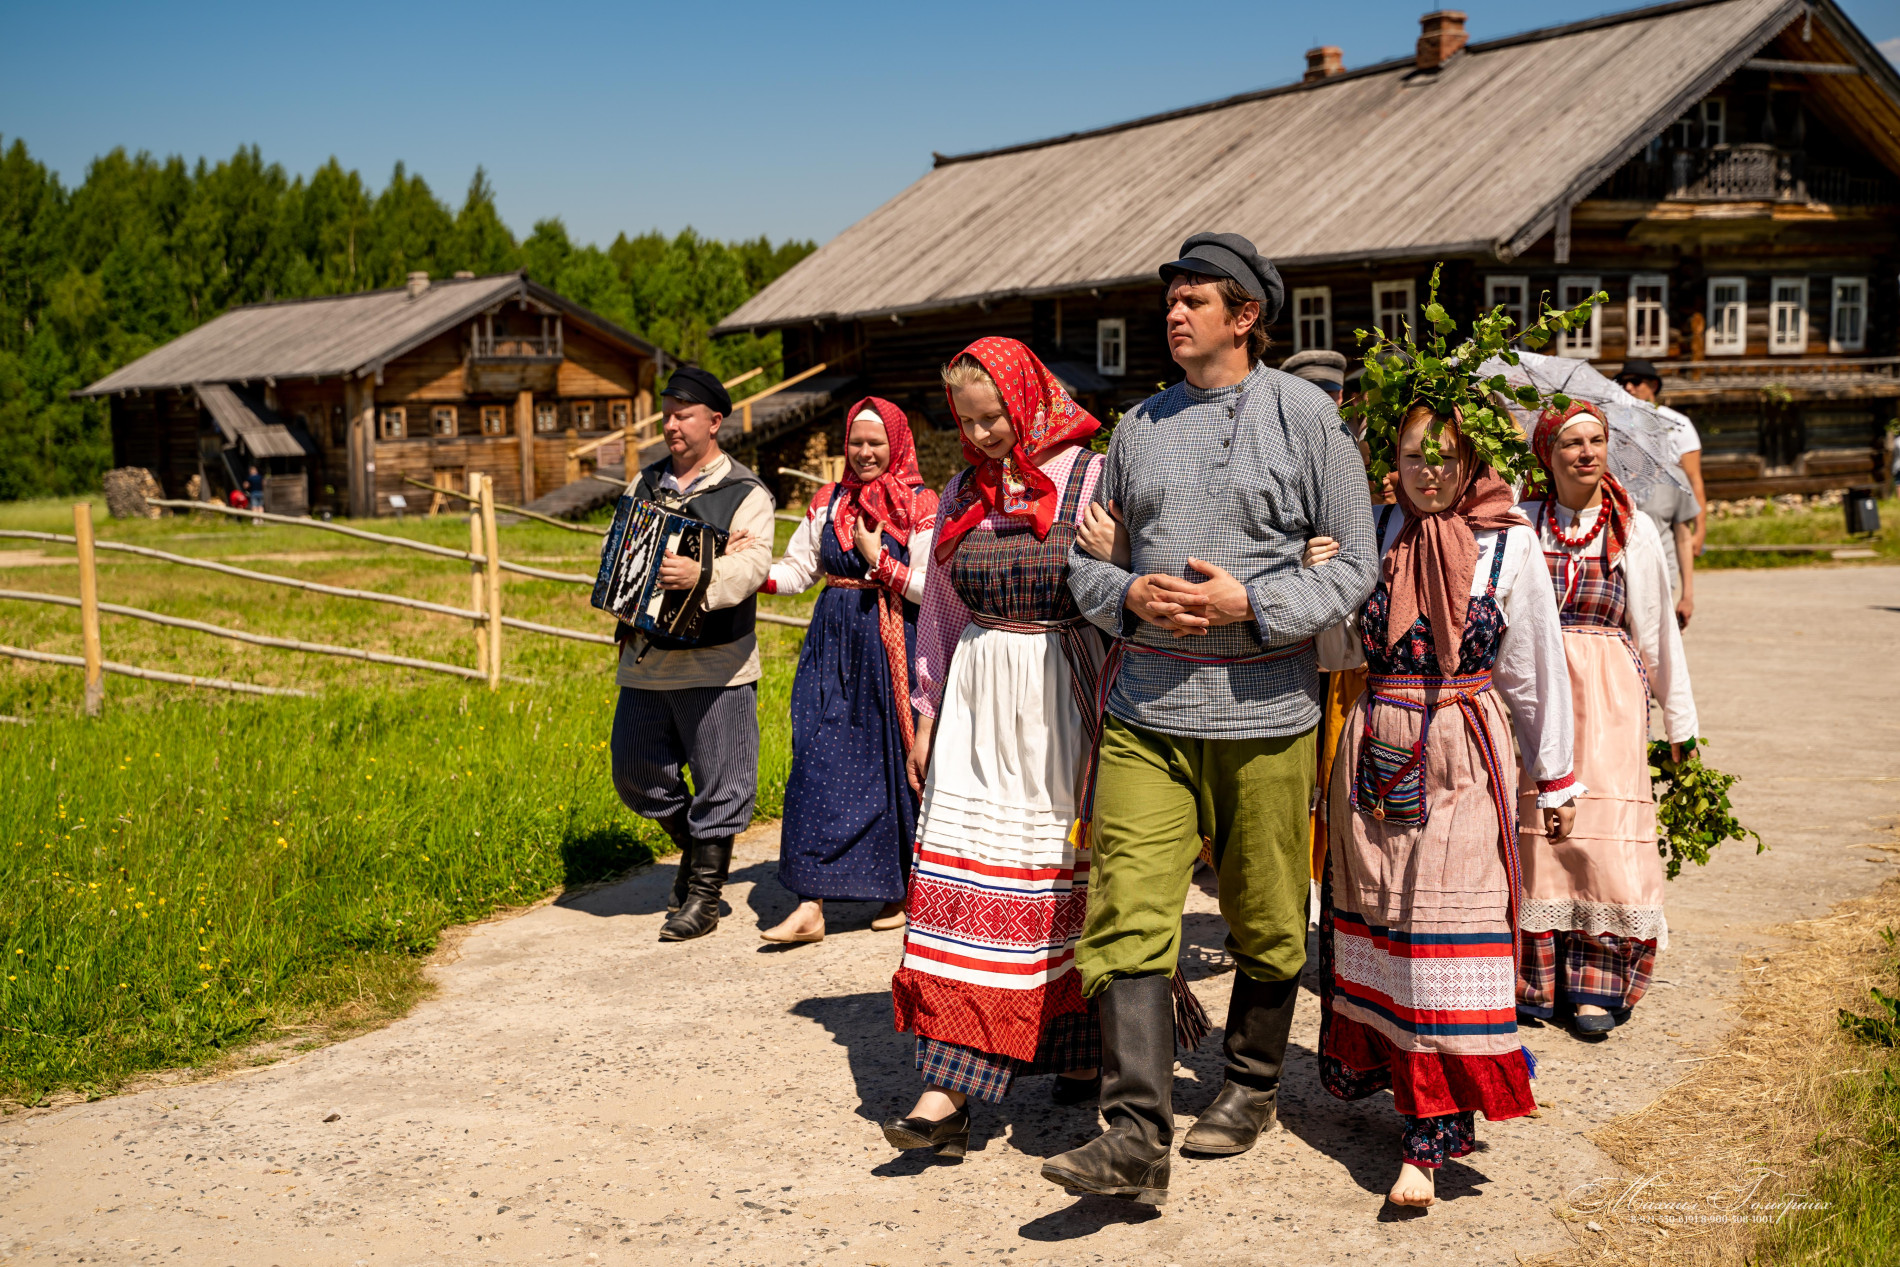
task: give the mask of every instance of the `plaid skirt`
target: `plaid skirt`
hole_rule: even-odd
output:
[[[1574,931],[1522,932],[1517,987],[1518,1006],[1523,1013],[1547,1019],[1553,1016],[1559,999],[1573,1006],[1587,1003],[1613,1012],[1631,1008],[1644,996],[1651,979],[1657,948],[1656,942]]]
[[[953,1090],[990,1104],[1003,1101],[1016,1075],[1030,1076],[1100,1067],[1102,1042],[1097,1009],[1092,1002],[1087,1011],[1055,1017],[1046,1027],[1033,1059],[1026,1061],[938,1039],[919,1037],[916,1041],[916,1065],[925,1084],[947,1090]]]

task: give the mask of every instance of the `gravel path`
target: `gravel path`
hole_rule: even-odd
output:
[[[1690,645],[1711,759],[1744,777],[1737,802],[1773,847],[1759,858],[1737,844],[1672,887],[1672,937],[1651,996],[1608,1042],[1590,1046],[1548,1027],[1525,1033],[1540,1062],[1541,1117],[1479,1126],[1484,1150],[1442,1172],[1439,1205],[1423,1215],[1385,1206],[1398,1136],[1388,1097],[1342,1105],[1319,1090],[1311,1058],[1318,1004],[1303,994],[1279,1129],[1238,1159],[1176,1162],[1171,1201],[1162,1211],[1067,1196],[1037,1177],[1038,1161],[1093,1134],[1093,1110],[1053,1107],[1044,1078],[1024,1080],[1008,1104],[979,1112],[972,1154],[960,1165],[891,1153],[874,1125],[915,1095],[907,1038],[891,1033],[888,985],[899,937],[867,929],[872,907],[838,907],[823,945],[766,949],[755,937],[792,905],[774,878],[775,826],[742,840],[727,920],[714,937],[681,946],[656,942],[671,866],[474,930],[437,972],[441,990],[406,1019],[374,1034],[230,1078],[16,1117],[0,1125],[0,1263],[413,1264],[508,1263],[1153,1263],[1510,1263],[1564,1240],[1548,1206],[1572,1186],[1611,1168],[1583,1133],[1648,1101],[1723,1033],[1737,952],[1764,942],[1769,924],[1816,915],[1881,878],[1900,855],[1865,847],[1892,836],[1900,803],[1900,568],[1842,568],[1706,574]],[[1213,899],[1190,895],[1191,977],[1218,1026],[1229,985]],[[1185,1119],[1206,1105],[1219,1084],[1218,1035],[1181,1064],[1175,1106]]]

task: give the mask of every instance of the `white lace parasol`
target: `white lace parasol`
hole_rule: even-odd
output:
[[[1510,366],[1495,356],[1479,367],[1482,378],[1501,373],[1512,386],[1529,385],[1546,395],[1559,392],[1598,407],[1606,417],[1609,442],[1609,468],[1639,506],[1660,482],[1671,481],[1685,493],[1692,490],[1678,463],[1671,425],[1660,416],[1655,405],[1636,399],[1585,361],[1522,351],[1519,366]],[[1539,414],[1512,401],[1508,407],[1528,438],[1535,430]]]

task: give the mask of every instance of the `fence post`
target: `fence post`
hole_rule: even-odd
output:
[[[471,505],[468,519],[470,528],[469,543],[470,553],[485,554],[480,499],[483,477],[480,472],[469,472],[468,477],[468,491],[475,500]],[[470,606],[473,610],[486,613],[486,604],[484,589],[484,564],[470,563]],[[488,653],[487,623],[485,616],[473,624],[477,659],[476,667],[486,674]]]
[[[73,510],[79,569],[83,654],[85,671],[84,708],[87,716],[98,716],[102,709],[104,691],[94,538],[90,502],[74,503]]]
[[[498,691],[500,686],[502,657],[501,595],[498,536],[495,515],[492,476],[483,475],[480,493],[480,511],[483,535],[483,553],[486,557],[485,574],[485,593],[488,618],[488,643],[487,666],[490,689]]]

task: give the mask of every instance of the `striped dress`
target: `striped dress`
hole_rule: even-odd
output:
[[[913,856],[904,959],[892,982],[896,1027],[917,1035],[917,1065],[926,1082],[994,1102],[1004,1097],[1014,1075],[1085,1068],[1098,1063],[1100,1038],[1072,962],[1087,904],[1087,858],[1068,839],[1076,816],[1076,779],[1089,749],[1088,710],[1103,652],[1099,636],[1082,620],[1066,585],[1068,551],[1102,460],[1075,448],[1042,468],[1064,494],[1055,524],[1041,542],[1020,519],[995,514],[961,540],[949,563],[931,566],[918,631],[918,711],[938,719]],[[961,476],[945,490],[945,504],[954,515]]]

